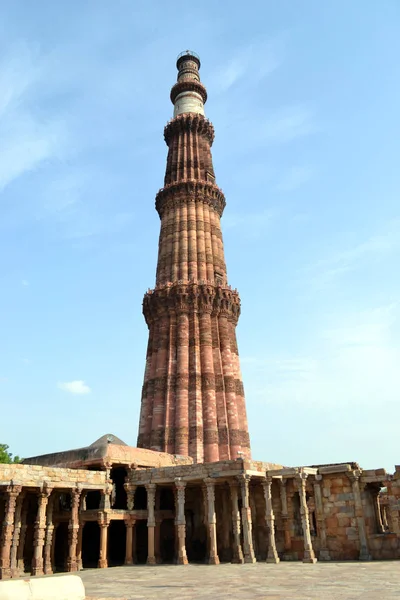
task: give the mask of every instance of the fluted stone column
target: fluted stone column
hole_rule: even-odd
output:
[[[108,481],[105,485],[104,489],[100,490],[101,494],[100,507],[101,510],[110,510],[111,508],[111,502],[112,486],[112,482]]]
[[[98,515],[98,521],[100,528],[100,552],[98,566],[100,568],[108,568],[108,530],[110,523],[110,518],[107,513],[99,512]]]
[[[327,543],[326,526],[324,514],[322,496],[321,489],[322,475],[317,474],[315,477],[314,489],[315,501],[316,512],[317,528],[317,532],[319,536],[320,541],[319,561],[329,561],[330,559],[329,548],[328,550]]]
[[[187,565],[188,561],[186,551],[186,546],[185,542],[186,532],[185,505],[185,494],[186,482],[179,479],[175,479],[177,505],[175,509],[176,517],[176,522],[178,534],[178,549],[177,564]]]
[[[307,473],[300,471],[296,478],[300,499],[300,511],[302,523],[304,546],[304,553],[303,562],[308,563],[317,563],[312,545],[309,521],[309,516],[306,497],[306,487]]]
[[[45,535],[46,521],[46,510],[50,495],[53,489],[45,485],[44,485],[38,496],[38,504],[37,517],[35,522],[34,541],[34,550],[32,562],[32,575],[44,575],[43,564],[43,551]]]
[[[68,528],[69,528],[69,549],[67,563],[67,572],[73,572],[77,571],[76,551],[77,547],[79,527],[79,505],[81,492],[82,490],[78,488],[72,490],[71,494],[72,498],[71,505],[71,516]]]
[[[0,579],[11,578],[10,555],[13,536],[15,515],[17,499],[22,490],[22,486],[18,485],[11,485],[6,487],[6,500],[5,517],[2,529],[0,553]]]
[[[133,565],[133,529],[135,525],[136,519],[132,516],[130,516],[125,519],[126,531],[126,546],[125,561],[125,565]]]
[[[291,539],[289,519],[288,513],[287,498],[286,485],[287,487],[287,479],[282,478],[280,481],[280,487],[281,509],[281,517],[283,522],[284,534],[284,550],[285,554],[291,552]]]
[[[44,573],[47,575],[53,573],[52,552],[53,538],[54,532],[53,513],[54,509],[55,495],[53,495],[50,499],[48,503],[46,515],[46,530],[45,535],[44,558]]]
[[[359,482],[361,474],[361,470],[354,470],[347,474],[351,482],[355,508],[355,514],[359,536],[360,547],[359,560],[364,561],[368,561],[372,559],[369,553],[366,533],[365,526],[365,522],[362,504],[360,488]]]
[[[243,541],[244,563],[252,563],[256,562],[252,539],[252,523],[251,510],[249,500],[249,484],[251,477],[245,474],[238,476],[238,479],[241,487],[242,505],[242,515],[243,537]]]
[[[11,577],[19,577],[18,562],[18,547],[20,542],[20,538],[22,523],[22,512],[24,500],[26,495],[24,490],[22,490],[17,499],[16,506],[14,522],[14,529],[12,541],[10,560]]]
[[[232,519],[233,529],[233,554],[232,563],[237,563],[241,564],[244,563],[243,551],[242,550],[240,535],[241,529],[241,522],[238,501],[238,495],[239,483],[235,480],[229,480],[230,491],[231,497]]]
[[[268,528],[268,547],[266,563],[279,563],[281,559],[279,559],[276,547],[275,536],[275,531],[274,527],[275,519],[273,511],[272,500],[272,494],[271,490],[272,484],[272,477],[267,476],[265,480],[262,481],[266,506],[266,520]]]
[[[205,478],[204,482],[206,486],[207,500],[208,531],[209,543],[210,550],[208,560],[208,564],[212,564],[216,565],[220,563],[217,548],[216,523],[215,500],[215,480],[209,478]]]
[[[148,550],[147,565],[156,565],[155,552],[155,515],[154,510],[155,502],[156,484],[150,483],[146,484],[147,496],[147,503],[148,517],[147,521],[148,533]]]

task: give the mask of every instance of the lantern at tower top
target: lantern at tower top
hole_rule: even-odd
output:
[[[176,66],[178,70],[177,82],[173,87],[171,91],[171,100],[174,105],[174,117],[182,114],[191,113],[200,114],[204,115],[204,104],[207,99],[207,92],[200,80],[199,71],[201,63],[198,55],[194,51],[187,50],[178,55]]]

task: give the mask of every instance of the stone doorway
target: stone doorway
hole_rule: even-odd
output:
[[[111,502],[111,507],[115,509],[127,509],[127,494],[124,488],[124,484],[127,476],[127,472],[126,468],[122,467],[116,467],[111,470],[111,479],[113,484],[113,488]]]
[[[100,552],[100,529],[99,524],[95,521],[87,521],[83,527],[82,542],[82,562],[83,568],[96,568],[98,564]]]
[[[175,547],[176,543],[175,528],[175,524],[174,519],[165,519],[161,522],[160,529],[160,554],[161,562],[165,564],[174,564],[176,557]]]
[[[38,500],[36,494],[32,493],[28,493],[24,501],[23,508],[23,513],[26,514],[26,527],[24,539],[20,539],[20,541],[23,545],[23,549],[22,551],[24,572],[30,573],[32,569],[32,563],[34,547],[34,533],[38,507]]]
[[[136,560],[138,564],[144,564],[147,562],[148,550],[148,533],[147,522],[144,520],[137,520],[135,527],[135,534],[136,532],[135,540],[136,556]]]
[[[61,572],[66,571],[68,554],[68,545],[69,547],[68,539],[69,535],[68,526],[68,522],[60,522],[56,527],[54,531],[55,538],[54,543],[54,572]]]
[[[109,526],[108,535],[108,566],[120,566],[125,563],[126,543],[126,528],[124,520],[112,520]]]

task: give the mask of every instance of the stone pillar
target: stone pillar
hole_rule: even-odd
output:
[[[238,489],[239,485],[236,480],[230,480],[229,482],[231,499],[232,518],[233,530],[233,554],[232,563],[244,564],[244,559],[241,545],[240,534],[241,522],[239,509],[238,502]]]
[[[134,509],[134,500],[136,489],[137,486],[129,483],[125,483],[124,486],[127,496],[127,507],[129,511],[135,510]]]
[[[34,541],[34,549],[32,563],[32,575],[44,575],[43,564],[43,551],[45,535],[46,521],[46,510],[48,502],[52,489],[44,484],[42,489],[39,493],[38,498],[38,506],[37,517],[35,522]]]
[[[177,532],[178,534],[178,549],[177,564],[181,564],[185,565],[188,564],[185,541],[186,531],[185,508],[185,491],[186,483],[178,478],[175,480],[177,505],[175,508]]]
[[[81,492],[82,490],[78,488],[71,490],[72,499],[71,506],[71,516],[68,528],[69,530],[69,549],[67,563],[67,572],[73,572],[77,571],[76,551],[77,547],[79,527],[79,505]]]
[[[76,561],[77,569],[78,571],[82,570],[83,566],[82,557],[82,550],[83,534],[83,530],[85,525],[85,521],[80,521],[79,526],[77,543],[76,550]]]
[[[19,543],[17,551],[17,572],[16,576],[20,576],[24,574],[25,569],[24,560],[24,556],[25,540],[27,527],[27,523],[28,503],[24,503],[22,510],[21,523],[21,527],[19,539]]]
[[[266,506],[266,521],[268,529],[268,549],[266,562],[269,563],[276,563],[276,564],[280,562],[277,551],[276,547],[275,536],[275,531],[274,527],[275,519],[273,511],[272,500],[272,494],[271,490],[272,486],[272,477],[268,477],[262,482],[263,486]]]
[[[320,542],[319,561],[329,561],[330,557],[329,550],[327,546],[326,526],[325,522],[322,497],[321,488],[322,475],[317,474],[315,477],[314,489],[315,501],[316,514],[317,526],[317,533],[319,536]]]
[[[147,521],[148,533],[148,550],[147,565],[156,565],[155,552],[155,515],[154,510],[155,502],[156,484],[150,483],[146,484],[147,496],[147,503],[148,517]]]
[[[281,509],[281,515],[283,524],[284,532],[284,552],[287,553],[291,551],[291,538],[289,521],[287,501],[287,491],[286,493],[287,479],[280,479],[280,487]]]
[[[52,550],[54,530],[53,515],[55,496],[53,495],[50,499],[47,507],[46,520],[45,544],[44,547],[44,574],[53,574]]]
[[[104,489],[101,490],[101,494],[100,509],[103,510],[110,510],[111,508],[111,496],[113,488],[111,481],[108,481],[105,485]]]
[[[125,565],[133,565],[133,529],[135,524],[135,520],[131,515],[125,519],[126,531],[126,546]]]
[[[161,535],[161,528],[162,518],[158,517],[156,517],[155,534],[155,552],[156,564],[160,564],[162,562],[161,559],[161,551],[160,547],[161,541],[160,543]]]
[[[347,474],[351,482],[354,500],[355,510],[355,515],[358,529],[360,545],[360,549],[359,560],[367,561],[371,559],[368,549],[367,539],[365,527],[365,523],[360,490],[359,481],[361,474],[361,470],[353,470]]]
[[[98,565],[99,568],[108,568],[108,528],[110,524],[110,518],[107,513],[99,512],[98,515],[98,521],[100,528],[100,553]]]
[[[376,519],[377,527],[377,533],[384,533],[384,528],[382,518],[380,503],[380,489],[378,488],[374,488],[376,489],[371,489],[371,495],[373,499],[374,510]]]
[[[242,515],[243,537],[244,563],[252,563],[256,562],[252,540],[252,524],[251,511],[249,501],[249,484],[251,477],[248,475],[244,474],[237,477],[241,486],[242,506]]]
[[[0,579],[11,578],[10,555],[13,536],[15,515],[17,499],[22,490],[22,486],[18,485],[11,485],[6,487],[6,501],[5,516],[2,531],[0,551]]]
[[[217,548],[216,523],[215,502],[215,480],[209,478],[205,478],[204,482],[206,486],[207,500],[207,510],[208,532],[209,544],[210,550],[208,560],[208,564],[219,564],[219,560]]]
[[[307,473],[300,471],[296,478],[297,482],[300,499],[300,511],[302,523],[304,546],[304,553],[303,562],[308,563],[317,563],[312,545],[309,521],[309,517],[306,496],[306,487]]]
[[[17,555],[20,538],[22,522],[22,510],[25,497],[25,493],[23,490],[19,495],[17,500],[16,507],[14,523],[14,528],[12,544],[11,550],[10,561],[11,577],[17,577],[19,576]]]

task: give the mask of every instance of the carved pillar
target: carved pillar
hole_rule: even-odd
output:
[[[17,499],[15,514],[13,538],[12,543],[10,559],[11,577],[18,577],[19,575],[17,558],[18,548],[20,540],[21,529],[22,523],[22,510],[25,497],[25,493],[23,490],[19,495]]]
[[[103,510],[110,510],[111,508],[111,496],[113,488],[112,483],[113,482],[109,481],[105,484],[105,486],[103,490],[101,490],[101,494],[100,509]]]
[[[209,544],[210,550],[208,560],[208,564],[219,564],[219,559],[217,549],[216,524],[215,501],[215,480],[208,478],[204,480],[206,486],[207,500],[207,510],[208,532]]]
[[[203,508],[203,516],[204,514],[203,522],[205,526],[206,530],[208,532],[208,508],[207,489],[205,484],[203,484],[201,490],[202,488]],[[206,539],[206,555],[205,562],[208,562],[208,560],[210,552],[210,543],[208,533],[207,534]]]
[[[238,502],[238,489],[239,485],[237,481],[231,479],[229,482],[231,498],[232,519],[233,529],[233,554],[232,563],[237,563],[241,564],[244,563],[244,559],[241,545],[240,534],[241,522],[239,509]]]
[[[126,546],[125,565],[133,565],[133,529],[135,524],[135,520],[131,515],[125,519],[126,531]]]
[[[154,508],[155,502],[156,484],[150,483],[146,484],[147,496],[147,503],[148,517],[147,521],[148,533],[148,550],[147,565],[156,565],[155,552],[155,517]]]
[[[85,521],[80,521],[79,526],[77,542],[76,551],[76,563],[77,569],[78,571],[82,570],[83,566],[82,557],[82,548],[83,534],[83,530],[85,525]]]
[[[242,506],[242,515],[243,537],[244,563],[252,563],[256,562],[252,540],[252,524],[251,511],[249,501],[249,484],[251,477],[248,475],[244,474],[237,477],[241,486]]]
[[[129,483],[125,483],[124,486],[127,496],[127,507],[130,511],[134,510],[134,500],[136,489],[137,486]]]
[[[21,527],[19,539],[19,543],[17,551],[17,572],[16,576],[20,576],[24,574],[25,569],[24,560],[24,553],[26,533],[27,527],[27,523],[28,503],[24,503],[23,505],[21,519]]]
[[[280,479],[280,487],[281,509],[281,515],[283,524],[284,532],[284,552],[287,553],[291,551],[291,539],[289,519],[288,513],[287,498],[286,485],[287,487],[287,479]]]
[[[272,477],[268,477],[262,482],[263,486],[266,506],[266,520],[268,528],[268,549],[266,563],[280,563],[276,547],[275,536],[275,531],[274,527],[275,519],[273,511],[272,500],[272,494],[271,490],[272,486]]]
[[[46,530],[45,535],[44,558],[44,571],[45,575],[53,573],[52,553],[52,545],[54,532],[53,513],[54,508],[55,496],[53,495],[50,499],[48,503],[46,515]]]
[[[71,510],[71,516],[68,528],[69,528],[69,549],[67,563],[67,571],[72,572],[77,571],[76,551],[77,547],[79,527],[79,506],[81,491],[83,491],[77,488],[72,490],[71,495],[72,495]]]
[[[2,531],[0,553],[0,579],[11,578],[10,557],[12,540],[13,536],[15,515],[17,499],[22,490],[22,486],[16,485],[11,485],[6,487],[6,503],[5,516]]]
[[[347,474],[351,482],[355,507],[355,515],[358,529],[360,545],[360,549],[359,560],[367,561],[371,559],[368,549],[367,539],[365,527],[365,523],[360,490],[359,481],[361,474],[361,470],[354,470]]]
[[[322,475],[317,474],[315,477],[314,489],[315,501],[316,514],[317,526],[317,533],[320,539],[319,561],[330,561],[330,556],[327,544],[326,527],[324,515],[322,498],[321,487]]]
[[[312,545],[309,522],[309,517],[306,496],[306,487],[307,473],[300,471],[296,478],[297,482],[300,499],[300,511],[302,524],[304,544],[304,553],[303,562],[308,563],[317,563]]]
[[[44,575],[43,566],[43,552],[46,523],[46,510],[50,494],[53,489],[44,485],[38,496],[38,504],[37,517],[35,522],[34,541],[34,550],[32,562],[32,575]]]
[[[108,568],[108,555],[107,551],[108,547],[108,528],[110,524],[110,516],[106,513],[98,512],[98,521],[100,528],[100,553],[98,565],[99,568]]]
[[[185,508],[185,492],[186,482],[182,481],[179,479],[175,479],[177,505],[175,508],[177,531],[178,529],[178,549],[177,564],[188,564],[185,542],[186,531]]]

